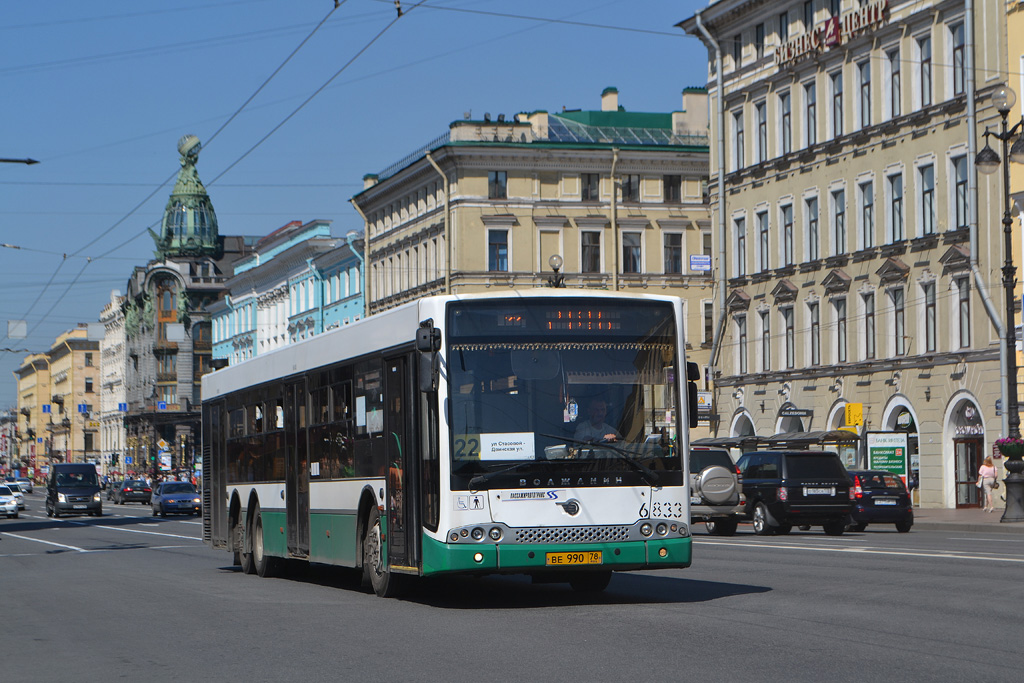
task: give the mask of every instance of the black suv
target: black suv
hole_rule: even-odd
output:
[[[743,491],[746,497],[746,513],[752,520],[755,533],[765,535],[790,533],[793,525],[807,526],[821,524],[828,535],[841,535],[849,521],[851,509],[851,481],[841,461],[835,453],[820,451],[758,451],[744,454],[737,463],[743,477]]]

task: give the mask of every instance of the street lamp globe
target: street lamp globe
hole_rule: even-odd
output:
[[[996,89],[991,96],[992,102],[998,111],[1004,115],[1010,111],[1016,102],[1016,93],[1007,85],[1003,84]]]
[[[1024,136],[1019,136],[1012,146],[1009,152],[1010,160],[1015,163],[1024,164]]]
[[[548,264],[555,272],[559,271],[563,264],[563,258],[558,254],[554,254],[549,257]]]
[[[999,155],[986,142],[984,149],[979,152],[976,158],[976,166],[979,171],[987,175],[991,175],[998,170],[1000,163]]]

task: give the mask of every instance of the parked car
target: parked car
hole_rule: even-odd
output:
[[[108,501],[115,501],[116,495],[120,488],[122,481],[117,481],[115,482],[110,482],[106,489],[106,497]]]
[[[76,463],[59,463],[51,466],[49,477],[47,481],[46,501],[45,503],[47,516],[58,517],[67,512],[102,516],[102,505],[100,485],[95,465]]]
[[[201,498],[195,487],[191,483],[171,481],[158,484],[153,493],[151,505],[153,516],[159,515],[164,518],[167,514],[192,514],[197,515],[201,514]]]
[[[910,531],[914,520],[913,509],[909,493],[901,478],[897,475],[887,471],[873,470],[853,470],[848,472],[852,482],[853,505],[849,530],[862,531],[871,523],[894,523],[898,532],[905,533]]]
[[[17,500],[19,509],[22,510],[26,509],[26,506],[24,498],[24,494],[19,484],[15,481],[7,481],[4,485],[8,487]]]
[[[849,520],[853,495],[851,481],[843,464],[835,453],[824,451],[760,451],[745,453],[737,463],[743,477],[742,485],[746,498],[745,512],[752,520],[755,533],[765,535],[789,533],[794,525],[822,525],[828,535],[842,535]]]
[[[19,513],[18,503],[17,499],[6,483],[0,485],[0,510],[9,518],[19,518]]]
[[[114,504],[125,504],[129,502],[138,502],[142,504],[150,504],[152,497],[152,487],[143,480],[124,480],[116,490]]]
[[[34,490],[34,486],[33,482],[30,478],[22,477],[17,479],[17,483],[21,486],[23,492],[30,494],[33,494]]]
[[[728,536],[734,535],[743,513],[746,501],[742,489],[742,477],[728,452],[724,449],[693,446],[690,450],[689,464],[691,484],[690,495],[691,525],[703,520],[709,534]]]

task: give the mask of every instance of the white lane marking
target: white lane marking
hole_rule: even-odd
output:
[[[0,532],[4,535],[24,540],[32,541],[45,544],[68,549],[84,553],[92,552],[92,551],[78,547],[29,537],[11,533],[9,532]]]
[[[962,537],[952,537],[947,540],[964,541],[989,542],[1006,543],[1020,543],[1024,542],[1024,538],[984,538]]]
[[[748,547],[761,547],[773,549],[814,551],[819,552],[853,553],[860,554],[902,556],[911,557],[953,559],[976,560],[1017,563],[1024,563],[1024,557],[989,556],[950,552],[914,551],[910,550],[900,551],[862,547],[848,548],[788,545],[762,543],[750,544],[740,544],[712,541],[701,541],[702,544],[736,547],[738,545],[744,545]]]
[[[134,529],[129,529],[97,524],[92,524],[68,519],[70,520],[59,520],[71,524],[81,526],[127,532],[170,537],[198,541],[203,540],[199,537],[195,537],[151,531],[145,531]],[[46,519],[39,517],[34,517],[40,519]],[[155,522],[153,525],[156,526]]]

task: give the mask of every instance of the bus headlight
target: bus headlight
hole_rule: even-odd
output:
[[[663,536],[667,535],[668,529],[666,523],[659,523],[656,528],[656,531],[659,536]]]
[[[641,534],[645,536],[650,536],[652,533],[652,525],[646,522],[641,525],[640,530]]]
[[[473,529],[471,533],[473,540],[478,541],[483,540],[485,531],[481,528],[478,527]]]
[[[496,527],[490,529],[489,534],[491,540],[496,541],[500,540],[502,536],[502,532],[500,528]]]

